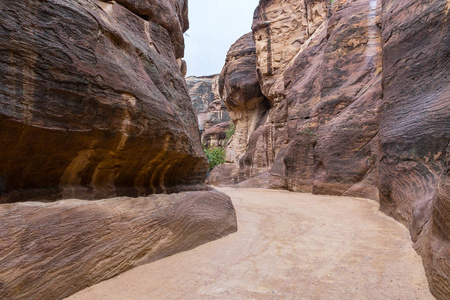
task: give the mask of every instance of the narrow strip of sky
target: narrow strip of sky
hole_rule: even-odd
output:
[[[241,36],[251,31],[251,27],[254,10],[258,4],[259,0],[189,0],[189,12],[190,28],[185,35],[185,59],[187,63],[187,76],[193,75],[197,76],[210,75],[220,73],[225,61],[226,54],[232,44]]]

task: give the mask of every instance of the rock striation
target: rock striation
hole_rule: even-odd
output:
[[[164,192],[176,192],[203,183],[207,165],[199,142],[196,119],[193,112],[185,82],[176,60],[183,55],[182,33],[187,27],[186,1],[128,1],[108,2],[88,0],[73,2],[54,0],[45,2],[5,0],[1,2],[0,53],[1,82],[0,87],[0,142],[7,147],[0,147],[1,203],[35,199],[53,199],[73,197],[88,199],[118,196],[136,196]]]
[[[381,210],[399,220],[409,228],[415,248],[422,256],[433,294],[439,299],[448,299],[450,291],[450,123],[450,5],[448,1],[431,1],[427,3],[415,1],[391,0],[383,2],[382,36],[383,50],[383,103],[379,131],[379,139],[380,157],[378,171]]]
[[[252,36],[255,43],[253,65],[248,67],[239,66],[239,71],[227,61],[222,73],[243,72],[252,73],[255,90],[259,91],[263,107],[250,123],[254,126],[244,125],[243,131],[249,133],[236,146],[227,148],[227,154],[235,159],[234,164],[239,168],[237,181],[252,180],[240,185],[279,188],[286,188],[296,191],[364,196],[374,199],[378,198],[375,178],[376,172],[373,162],[376,158],[376,144],[378,113],[381,102],[381,61],[380,28],[381,3],[371,8],[368,1],[355,1],[350,5],[335,0],[331,7],[328,1],[262,1],[255,12]],[[233,95],[229,93],[223,97],[227,103],[251,101],[254,95]],[[232,46],[228,55],[232,56],[237,51]],[[238,113],[245,115],[247,110],[244,106]],[[232,84],[225,82],[225,89],[230,89]]]
[[[270,106],[267,100],[262,93],[259,84],[258,77],[256,71],[256,51],[251,32],[238,39],[231,47],[227,55],[225,65],[220,75],[219,84],[219,88],[220,94],[224,100],[226,107],[235,126],[235,132],[228,143],[227,150],[227,161],[238,164],[240,159],[247,149],[250,136],[256,128]]]
[[[226,141],[226,130],[228,130],[230,125],[230,118],[227,110],[219,93],[219,74],[199,77],[193,76],[187,77],[186,81],[193,106],[198,119],[200,133],[202,143],[212,146],[222,146]]]
[[[232,120],[237,124],[237,135],[227,149],[229,163],[210,172],[209,182],[219,185],[235,183],[242,187],[258,187],[279,188],[313,193],[364,197],[380,201],[381,210],[399,220],[409,228],[416,249],[422,255],[433,295],[443,300],[449,293],[450,264],[449,181],[450,106],[449,53],[449,1],[437,0],[427,2],[399,0],[344,0],[328,1],[262,0],[255,11],[251,36],[245,35],[230,48],[221,76],[223,96]],[[255,103],[258,96],[265,105],[260,114],[253,114],[256,105],[246,107],[245,103]],[[241,79],[233,81],[233,74],[244,74]],[[236,63],[242,55],[247,58],[246,63]],[[251,122],[241,121],[252,115]],[[252,88],[240,89],[244,84]]]
[[[88,286],[116,275],[134,266],[155,260],[196,246],[236,231],[236,217],[229,197],[208,188],[204,183],[208,166],[199,138],[198,126],[184,77],[186,66],[182,59],[184,46],[183,33],[188,27],[187,0],[119,0],[115,1],[83,0],[16,1],[2,0],[0,6],[0,169],[0,299],[60,299]],[[181,192],[180,194],[148,195]],[[112,197],[108,200],[86,201]]]
[[[0,206],[0,216],[2,223],[0,234],[0,299],[61,299],[89,286],[112,277],[136,266],[162,258],[178,252],[190,249],[204,243],[236,231],[236,218],[231,200],[225,194],[212,191],[198,191],[167,195],[151,195],[147,197],[133,198],[122,197],[96,201],[76,200],[65,200],[47,204],[36,202],[17,203]]]

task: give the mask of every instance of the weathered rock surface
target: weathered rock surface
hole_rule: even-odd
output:
[[[207,182],[216,186],[229,186],[237,184],[239,181],[239,168],[235,163],[225,162],[225,163],[217,166],[209,173]]]
[[[303,1],[293,0],[273,0],[269,1],[260,1],[260,5],[256,8],[253,23],[253,34],[256,45],[258,75],[260,76],[261,86],[265,96],[273,101],[279,92],[275,83],[282,75],[290,62],[298,53],[318,27],[326,20],[329,5],[330,1],[312,0]]]
[[[212,189],[211,191],[189,192],[167,195],[151,195],[147,197],[131,198],[126,197],[95,201],[77,200],[64,200],[49,204],[31,202],[0,205],[0,218],[1,222],[0,239],[0,299],[61,299],[89,286],[112,277],[133,267],[186,250],[236,231],[236,218],[233,206],[229,197]]]
[[[450,239],[449,148],[450,142],[449,17],[450,7],[447,1],[366,0],[306,1],[261,1],[254,15],[253,31],[256,55],[254,70],[250,63],[232,66],[228,61],[223,70],[224,78],[234,73],[257,74],[260,88],[268,104],[265,113],[255,117],[246,134],[226,151],[236,154],[228,161],[235,166],[228,165],[211,171],[210,182],[217,184],[235,181],[242,187],[260,187],[281,188],[312,193],[357,196],[379,200],[383,211],[405,224],[409,229],[416,248],[423,257],[432,292],[438,299],[446,299],[450,293]],[[252,93],[227,93],[224,98],[233,120],[238,119],[232,114],[245,115],[252,110],[238,104],[250,102],[255,98]],[[224,80],[224,90],[238,90],[238,84]],[[232,56],[240,52],[232,48],[227,56]],[[236,43],[242,46],[244,40],[251,44],[244,36]],[[228,103],[238,103],[234,107]]]
[[[251,32],[242,37],[232,45],[227,55],[225,65],[220,75],[219,84],[219,90],[228,111],[231,119],[235,125],[235,132],[228,143],[227,148],[227,161],[239,164],[239,160],[245,152],[248,146],[250,136],[256,128],[270,106],[267,100],[262,93],[260,87],[256,70],[256,54],[255,45]]]
[[[116,2],[122,5],[131,12],[150,22],[157,24],[164,28],[168,33],[173,46],[176,58],[180,58],[184,56],[184,40],[183,33],[188,30],[189,26],[188,15],[188,0],[150,0],[117,0]],[[102,2],[112,2],[110,1],[96,0]]]
[[[244,126],[246,134],[226,153],[238,153],[233,157],[239,169],[238,181],[261,175],[259,181],[252,180],[258,187],[269,181],[270,188],[286,188],[297,191],[362,196],[377,199],[376,176],[375,166],[378,112],[381,101],[381,53],[379,24],[382,4],[371,6],[370,2],[359,0],[350,4],[343,1],[335,1],[330,9],[330,17],[326,18],[329,1],[307,1],[300,4],[294,1],[262,1],[255,12],[253,29],[257,58],[247,65],[236,65],[226,64],[222,73],[239,73],[258,74],[257,78],[245,75],[253,79],[254,91],[262,90],[265,103],[263,113],[252,114],[251,126]],[[227,102],[252,103],[256,97],[250,94],[228,94],[225,100],[232,119],[234,109],[242,116],[252,111],[244,106],[237,110]],[[224,82],[225,89],[233,89],[233,82]],[[228,55],[232,57],[237,51],[232,48]],[[237,44],[248,40],[244,37]]]
[[[0,6],[0,172],[0,299],[59,299],[137,265],[158,259],[220,237],[236,230],[235,212],[228,196],[207,189],[204,182],[208,165],[203,153],[198,133],[198,126],[184,78],[186,67],[183,61],[183,33],[187,28],[187,0],[130,1],[126,0],[112,1],[78,0],[21,1],[2,0]],[[65,200],[49,204],[29,201],[81,198],[89,200],[117,196],[146,196],[151,194],[204,189],[200,191],[133,199],[126,197],[95,201]]]
[[[202,143],[203,143],[209,146],[217,147],[223,147],[227,142],[227,131],[231,130],[230,127],[232,123],[229,121],[225,121],[227,122],[220,123],[209,128],[205,130],[202,134]]]
[[[202,143],[215,146],[223,145],[226,142],[225,133],[229,127],[230,119],[228,112],[222,99],[219,92],[219,74],[215,75],[199,77],[193,76],[187,77],[186,80],[194,110],[198,120]]]
[[[437,0],[425,2],[419,1],[391,0],[383,2],[383,105],[381,115],[379,134],[380,159],[378,168],[381,210],[401,221],[409,228],[415,247],[422,256],[433,294],[439,299],[448,299],[450,291],[450,108],[450,2]]]
[[[183,55],[182,32],[187,29],[187,0],[158,1],[129,1],[107,2],[90,0],[70,1],[53,0],[44,2],[3,0],[0,4],[0,141],[0,203],[36,199],[51,200],[70,197],[89,199],[128,195],[133,196],[192,189],[194,185],[203,183],[207,167],[199,140],[196,120],[190,101],[185,82],[176,59]]]
[[[334,1],[330,11],[331,16],[314,32],[304,50],[300,51],[284,74],[284,82],[286,98],[279,103],[288,107],[287,112],[274,113],[275,118],[282,119],[285,114],[287,121],[287,134],[289,142],[284,154],[283,162],[287,178],[288,189],[312,191],[316,193],[361,196],[377,199],[375,159],[377,158],[376,146],[380,101],[382,96],[381,87],[381,55],[379,22],[381,13],[381,4],[373,1],[360,0],[358,1]]]

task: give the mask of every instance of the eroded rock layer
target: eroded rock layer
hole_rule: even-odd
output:
[[[202,143],[212,146],[222,146],[226,141],[226,131],[229,127],[230,123],[230,117],[219,92],[219,75],[198,77],[194,76],[187,77],[186,80],[194,110],[198,120]]]
[[[109,2],[89,0],[71,1],[54,0],[42,2],[5,0],[0,3],[0,140],[0,203],[37,199],[51,200],[70,197],[90,199],[125,195],[134,196],[191,189],[195,185],[203,183],[207,167],[199,141],[196,118],[193,112],[185,82],[177,61],[183,54],[182,32],[187,29],[187,0],[158,1],[127,1]]]
[[[423,257],[432,292],[438,299],[445,299],[450,293],[450,244],[449,145],[450,141],[449,18],[450,6],[447,0],[426,1],[380,0],[293,1],[261,0],[254,16],[253,28],[254,52],[250,51],[252,43],[247,36],[242,37],[229,51],[223,72],[224,98],[233,121],[244,125],[236,131],[247,133],[234,136],[237,145],[231,144],[227,148],[228,164],[212,170],[209,181],[217,185],[236,183],[243,187],[285,188],[296,191],[364,197],[380,201],[382,210],[402,222],[409,228],[416,248]],[[253,115],[252,122],[242,122],[240,116],[248,116],[254,109],[241,104],[253,103],[258,89],[267,103],[264,113]],[[246,54],[249,62],[233,65],[232,57],[240,58],[240,53]],[[251,79],[253,89],[240,89],[239,81],[247,82]],[[232,81],[233,74],[244,74],[240,80]]]
[[[201,147],[197,123],[184,78],[186,67],[183,61],[183,33],[187,28],[187,0],[129,1],[61,0],[33,1],[2,0],[0,6],[0,172],[0,299],[60,299],[88,286],[116,275],[135,266],[179,252],[236,231],[236,221],[233,206],[227,196],[207,188],[204,182],[208,166]],[[144,196],[140,198],[123,197],[97,201],[67,200],[44,204],[59,199],[98,199],[119,196]],[[188,190],[205,190],[178,194],[145,196],[156,193],[168,193]]]
[[[112,277],[133,267],[186,250],[236,231],[236,218],[231,200],[225,194],[215,191],[200,191],[166,195],[154,195],[138,198],[116,198],[95,201],[77,200],[64,200],[49,204],[31,202],[0,205],[0,218],[2,226],[0,232],[0,299],[61,299],[91,285]]]
[[[423,257],[432,292],[438,299],[448,299],[450,291],[450,108],[450,3],[446,1],[420,1],[390,0],[383,2],[383,105],[381,115],[379,134],[380,159],[378,169],[381,210],[399,220],[409,228],[415,247]]]
[[[250,136],[260,124],[261,120],[270,106],[267,100],[262,93],[258,80],[258,76],[256,72],[256,52],[255,45],[251,32],[238,39],[231,47],[227,55],[225,65],[220,75],[219,84],[219,90],[228,111],[231,119],[235,125],[235,132],[228,143],[227,148],[227,161],[238,164],[240,159],[247,149]]]
[[[334,1],[332,7],[328,1],[262,1],[255,12],[253,27],[253,38],[255,42],[255,58],[246,65],[232,65],[229,58],[222,72],[225,79],[232,76],[227,74],[245,74],[244,78],[252,78],[255,91],[260,91],[259,98],[250,93],[227,93],[224,97],[233,120],[233,114],[248,116],[252,110],[244,106],[229,105],[235,103],[251,103],[258,99],[265,105],[240,129],[237,125],[237,133],[244,131],[236,146],[227,148],[227,154],[232,157],[238,170],[237,181],[252,179],[243,186],[268,186],[272,188],[286,188],[297,191],[364,196],[374,199],[378,197],[375,179],[376,144],[381,93],[381,60],[380,27],[381,3],[373,3],[367,0],[349,2],[343,1]],[[230,50],[228,56],[233,57],[237,53],[245,53],[242,41],[253,44],[245,35]],[[224,90],[233,90],[236,83],[224,81]],[[241,51],[233,49],[240,45]]]

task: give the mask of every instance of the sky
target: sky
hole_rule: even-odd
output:
[[[188,0],[190,28],[185,34],[185,59],[187,63],[187,76],[202,76],[220,73],[225,61],[226,55],[231,45],[241,36],[251,31],[253,13],[258,4],[259,0]]]

